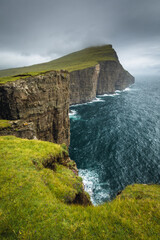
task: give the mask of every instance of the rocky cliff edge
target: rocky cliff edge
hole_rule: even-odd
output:
[[[70,125],[68,113],[69,113],[69,79],[70,77],[67,71],[51,71],[46,73],[35,76],[30,76],[23,79],[19,77],[20,79],[13,82],[8,82],[0,86],[0,119],[12,120],[10,127],[5,128],[1,129],[1,135],[7,135],[13,134],[19,137],[27,138],[31,139],[35,138],[48,141],[59,143],[64,143],[69,147],[70,137]]]

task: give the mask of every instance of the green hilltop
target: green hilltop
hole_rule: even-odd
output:
[[[85,207],[80,205],[70,204],[77,193],[81,192],[82,180],[69,169],[58,162],[62,157],[64,153],[67,154],[65,146],[42,141],[21,139],[11,136],[0,137],[0,234],[0,239],[5,240],[25,239],[26,240],[38,239],[71,240],[100,240],[104,239],[127,240],[149,239],[156,240],[160,239],[159,233],[160,227],[160,185],[140,185],[136,184],[128,187],[114,200],[99,206],[89,206]],[[45,163],[51,159],[55,159],[54,171],[44,167]]]
[[[100,46],[87,48],[67,55],[52,61],[40,64],[38,64],[26,67],[8,69],[0,71],[0,77],[12,76],[25,73],[31,73],[29,72],[35,73],[43,71],[55,70],[59,70],[64,69],[69,71],[69,72],[73,71],[87,68],[93,66],[102,61],[117,61],[117,57],[116,53],[112,47],[112,45],[103,45],[105,46]]]

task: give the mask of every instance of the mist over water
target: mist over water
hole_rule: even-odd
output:
[[[117,90],[116,94],[99,96],[92,102],[85,104],[73,106],[70,109],[71,134],[70,155],[72,159],[76,161],[79,171],[80,176],[82,176],[86,191],[88,191],[94,204],[100,204],[115,197],[118,192],[123,189],[126,185],[136,183],[160,183],[160,77],[137,77],[134,85],[121,92]]]

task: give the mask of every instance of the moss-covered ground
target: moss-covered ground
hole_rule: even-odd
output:
[[[0,119],[0,130],[7,128],[10,128],[11,126],[11,122],[8,120],[4,120]]]
[[[27,74],[35,73],[43,71],[54,70],[59,70],[64,69],[69,71],[70,72],[77,70],[84,69],[89,67],[94,66],[101,61],[117,61],[117,59],[115,55],[115,52],[111,45],[103,45],[105,46],[92,47],[84,49],[83,50],[72,53],[58,59],[45,63],[34,65],[27,67],[15,68],[11,69],[3,70],[0,71],[0,83],[3,83],[7,81],[15,81],[16,79],[15,77],[5,78],[4,80],[4,77],[8,76],[12,76],[20,74],[29,73]]]
[[[91,206],[86,207],[72,204],[68,204],[81,189],[81,178],[77,177],[73,172],[60,164],[66,152],[66,147],[43,141],[21,139],[11,136],[0,137],[0,240],[20,239],[31,240],[33,239],[42,240],[84,239],[91,240],[116,239],[145,239],[160,240],[160,185],[136,185],[129,186],[114,200],[97,207]],[[57,166],[52,170],[43,167],[44,163],[54,158]]]

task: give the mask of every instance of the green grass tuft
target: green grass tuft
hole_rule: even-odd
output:
[[[21,139],[11,136],[0,137],[0,239],[7,240],[23,239],[27,240],[42,239],[47,239],[61,240],[66,239],[75,240],[88,239],[86,240],[109,239],[124,240],[149,239],[156,240],[160,239],[159,233],[160,229],[160,185],[138,185],[128,186],[117,198],[112,201],[96,207],[92,206],[85,207],[77,205],[69,205],[68,202],[72,201],[76,193],[81,192],[82,188],[81,182],[81,178],[75,176],[72,171],[63,166],[58,163],[58,159],[63,157],[64,151],[66,151],[65,147],[47,142]],[[57,158],[56,167],[55,171],[43,167],[43,163],[49,158]]]
[[[0,130],[7,128],[10,128],[11,126],[11,124],[9,120],[1,120],[0,118]]]

